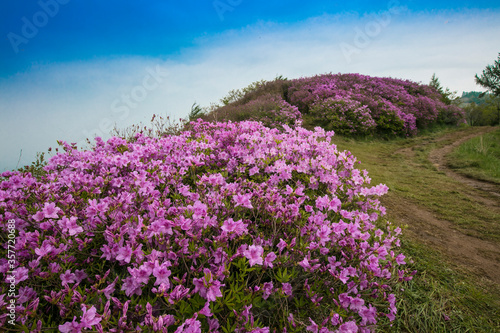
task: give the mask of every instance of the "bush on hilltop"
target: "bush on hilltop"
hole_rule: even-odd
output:
[[[210,121],[215,119],[220,121],[227,120],[237,121],[250,119],[255,120],[265,120],[267,125],[273,124],[269,119],[269,112],[274,109],[279,114],[279,108],[269,103],[262,107],[266,94],[276,101],[280,99],[299,110],[300,116],[288,119],[289,123],[296,118],[302,118],[307,127],[321,126],[344,135],[354,135],[359,136],[376,135],[384,137],[397,136],[411,136],[417,134],[418,129],[426,128],[434,124],[445,125],[458,125],[465,122],[464,112],[458,107],[446,102],[439,90],[434,87],[400,79],[372,77],[358,74],[326,74],[317,76],[290,80],[278,79],[265,83],[254,84],[246,90],[246,93],[232,94],[225,106],[217,108],[204,119]],[[268,113],[263,114],[262,110]]]

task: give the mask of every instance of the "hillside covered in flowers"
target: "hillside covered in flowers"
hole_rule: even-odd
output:
[[[339,134],[351,136],[360,136],[375,135],[384,137],[417,135],[418,130],[434,125],[457,125],[465,123],[464,112],[458,107],[449,103],[436,89],[430,86],[400,79],[374,77],[358,74],[325,74],[316,76],[290,80],[280,78],[269,82],[259,82],[250,88],[235,93],[223,102],[224,106],[217,108],[203,118],[209,120],[228,120],[239,121],[248,119],[262,121],[265,125],[274,127],[284,123],[292,124],[297,120],[303,120],[304,124],[312,127],[319,126],[327,130],[332,130]]]

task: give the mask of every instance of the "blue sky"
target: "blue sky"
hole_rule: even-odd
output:
[[[369,75],[397,77],[427,83],[434,72],[444,85],[459,92],[480,89],[474,82],[474,76],[495,60],[500,50],[500,4],[496,1],[285,1],[229,0],[143,1],[49,0],[31,1],[3,1],[0,5],[0,155],[0,171],[28,164],[34,159],[35,153],[56,146],[56,140],[83,143],[84,139],[97,135],[109,138],[109,128],[115,124],[121,128],[140,122],[147,122],[153,114],[168,115],[174,118],[185,117],[194,102],[207,106],[223,97],[229,90],[243,87],[256,80],[272,79],[278,75],[294,78],[330,72],[356,72]]]

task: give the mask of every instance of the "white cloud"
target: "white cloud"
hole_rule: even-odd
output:
[[[0,138],[0,170],[15,168],[21,148],[24,153],[19,165],[30,164],[37,151],[45,151],[50,146],[54,147],[58,138],[70,142],[78,142],[95,133],[101,134],[100,127],[107,127],[106,121],[115,122],[122,128],[141,121],[147,123],[153,114],[169,115],[173,118],[186,117],[193,102],[206,106],[217,101],[232,89],[243,87],[256,80],[271,79],[278,75],[294,78],[330,72],[355,72],[376,76],[391,76],[427,83],[435,72],[443,85],[457,91],[480,90],[474,83],[474,74],[481,72],[486,65],[493,62],[500,51],[495,43],[500,35],[500,13],[489,11],[426,13],[416,14],[402,11],[387,18],[380,13],[360,17],[356,14],[324,16],[293,25],[261,22],[253,26],[198,40],[195,48],[184,50],[181,56],[173,60],[141,57],[118,58],[40,66],[0,82],[0,114],[2,118]],[[349,45],[356,50],[347,58],[340,45]],[[155,81],[151,74],[158,66],[163,74]]]

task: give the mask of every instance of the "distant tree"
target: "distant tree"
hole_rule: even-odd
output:
[[[434,72],[431,78],[431,80],[429,84],[429,85],[439,91],[443,89],[442,88],[438,78],[437,77],[435,73]]]
[[[500,96],[500,52],[498,58],[493,65],[487,65],[485,71],[484,69],[480,78],[477,74],[475,75],[476,83],[482,86],[492,93],[492,94],[496,96]]]
[[[259,80],[261,81],[256,81],[252,83],[248,86],[242,89],[238,89],[229,91],[227,95],[220,100],[223,105],[228,105],[237,101],[244,97],[247,93],[254,91],[258,89],[263,86],[268,81],[264,80]]]
[[[500,95],[487,94],[485,99],[485,103],[483,104],[485,108],[484,112],[483,112],[486,124],[490,124],[488,125],[493,126],[496,124],[500,125]]]
[[[482,113],[478,105],[473,102],[472,103],[464,107],[463,110],[464,110],[467,123],[471,126],[477,126],[481,118]]]
[[[484,102],[480,104],[477,104],[473,102],[463,107],[465,114],[467,123],[472,126],[494,126],[499,123],[498,105],[500,105],[500,97],[496,97],[492,94],[488,94],[482,98]]]
[[[190,121],[195,120],[205,115],[205,110],[199,105],[196,102],[191,106],[191,110],[188,116],[189,120]]]
[[[467,104],[475,103],[476,105],[480,105],[485,103],[486,101],[486,97],[490,94],[485,94],[481,92],[477,91],[472,91],[468,92],[463,92],[459,102]]]
[[[260,89],[265,87],[268,83],[280,81],[287,81],[288,79],[282,75],[277,75],[273,81],[268,81],[263,79],[259,81],[256,81],[244,88],[229,91],[227,95],[220,100],[221,104],[226,106],[230,104],[241,100],[248,94],[256,91]]]
[[[448,105],[452,104],[458,97],[457,95],[456,97],[456,92],[451,91],[449,88],[444,88],[442,87],[440,82],[435,73],[434,73],[431,78],[429,85],[430,86],[434,88],[440,93],[442,97],[441,98],[442,102],[443,102]]]
[[[475,75],[476,83],[487,89],[495,97],[500,97],[500,52],[498,58],[493,65],[487,65],[481,76]],[[500,126],[500,102],[498,102],[497,107],[497,121]]]

